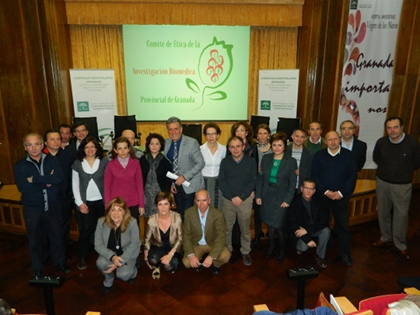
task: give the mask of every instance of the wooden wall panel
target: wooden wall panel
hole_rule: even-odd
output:
[[[73,63],[73,68],[88,69],[114,69],[115,73],[117,94],[118,114],[127,115],[125,83],[122,42],[122,26],[106,25],[72,25],[70,29]],[[263,69],[296,69],[296,51],[298,32],[298,28],[251,27],[250,52],[248,104],[248,115],[256,114],[258,97],[258,70]],[[143,140],[151,132],[161,133],[166,136],[166,128],[164,122],[140,122],[138,126],[139,131],[143,133]],[[220,142],[225,143],[229,136],[229,131],[233,122],[220,122],[222,133]],[[169,118],[162,115],[162,120]]]
[[[403,118],[404,122],[404,131],[409,134],[414,135],[420,142],[420,43],[418,39],[420,35],[420,3],[416,0],[404,0],[400,20],[400,24],[398,34],[397,47],[394,60],[394,71],[393,82],[390,93],[387,117],[394,116],[399,116]],[[415,173],[415,183],[420,183],[420,170]]]
[[[61,122],[69,122],[71,108],[67,82],[68,58],[67,67],[63,67],[63,58],[69,50],[64,33],[65,25],[64,0],[37,0],[31,1],[18,0],[14,1],[0,1],[0,37],[2,41],[2,55],[0,61],[0,87],[2,99],[0,112],[4,114],[3,120],[6,132],[5,136],[9,141],[2,142],[2,152],[8,152],[10,165],[26,154],[22,145],[22,137],[29,132],[37,132],[43,134],[45,130],[55,127]],[[0,181],[9,184],[14,182],[10,166],[8,171],[0,171]]]
[[[223,3],[211,1],[202,1],[198,4],[196,0],[183,2],[175,1],[156,2],[152,1],[133,1],[129,2],[120,0],[106,1],[94,1],[66,0],[67,18],[69,24],[90,25],[88,24],[105,25],[142,24],[169,24],[192,25],[232,25],[296,27],[301,25],[302,8],[303,0],[277,1],[261,1],[250,3],[244,3],[240,1],[227,1]]]
[[[2,104],[5,124],[10,147],[1,149],[10,152],[10,158],[13,163],[24,156],[24,149],[22,145],[22,137],[29,132],[43,132],[45,127],[50,125],[50,111],[45,105],[48,101],[45,84],[43,53],[40,38],[38,3],[34,1],[15,1],[11,6],[9,2],[1,1],[0,6],[1,17],[0,30],[0,37],[2,41],[2,53],[0,71],[0,87],[2,95]],[[11,183],[8,178],[4,183]]]
[[[311,121],[318,120],[322,122],[324,126],[324,132],[335,129],[336,125],[339,96],[341,84],[341,77],[343,61],[344,37],[347,25],[348,7],[348,0],[344,1],[324,0],[306,0],[303,12],[303,24],[299,32],[298,53],[298,58],[297,67],[301,69],[299,87],[298,110],[298,115],[302,120],[302,125],[305,129]]]

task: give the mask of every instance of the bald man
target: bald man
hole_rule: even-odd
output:
[[[350,255],[351,239],[348,223],[348,206],[349,200],[353,192],[357,176],[357,167],[351,151],[341,147],[340,142],[340,135],[335,131],[330,131],[325,136],[327,147],[315,153],[313,160],[311,172],[312,178],[316,183],[317,193],[325,208],[333,214],[335,225],[333,230],[336,234],[338,238],[340,255],[344,263],[348,266],[352,266],[353,263]]]
[[[134,146],[135,142],[135,133],[130,129],[126,129],[121,133],[121,137],[123,137],[127,138],[130,143],[131,147],[131,151],[132,149],[136,158],[136,159],[140,160],[140,158],[144,155],[143,152],[138,149]],[[112,158],[112,149],[107,155],[109,160],[113,159]]]
[[[43,146],[43,139],[38,133],[29,133],[25,137],[23,142],[27,155],[15,163],[14,168],[14,174],[17,186],[21,194],[21,201],[23,205],[23,212],[26,226],[32,270],[35,278],[43,276],[43,265],[42,261],[45,256],[43,252],[43,244],[44,238],[48,239],[50,245],[49,250],[53,263],[57,269],[64,273],[70,272],[69,267],[65,263],[64,250],[62,244],[62,240],[60,229],[62,219],[60,197],[62,187],[61,184],[64,179],[62,168],[58,159],[51,155],[47,155],[42,152]]]
[[[139,159],[143,156],[143,152],[134,147],[135,141],[135,134],[131,129],[127,129],[122,132],[121,136],[127,138],[129,141],[131,145],[132,150],[134,151],[135,155],[136,158]]]
[[[223,213],[210,205],[210,198],[207,190],[201,189],[195,195],[195,201],[196,205],[190,208],[185,211],[184,230],[184,254],[183,263],[186,268],[196,268],[196,271],[200,271],[203,267],[207,268],[212,267],[212,271],[215,275],[220,273],[220,267],[228,262],[231,256],[230,252],[226,245],[226,232],[225,221]],[[202,263],[200,261],[204,254],[208,254]]]

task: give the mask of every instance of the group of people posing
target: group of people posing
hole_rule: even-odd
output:
[[[43,263],[50,258],[57,269],[65,273],[70,272],[66,259],[72,209],[76,207],[76,218],[79,229],[79,269],[84,270],[92,242],[99,256],[96,265],[105,277],[103,284],[105,293],[110,291],[115,277],[131,282],[135,281],[141,260],[152,270],[153,279],[159,279],[161,267],[170,272],[175,272],[181,260],[185,267],[194,269],[211,268],[214,274],[220,273],[220,267],[229,261],[235,246],[239,244],[244,265],[251,265],[251,245],[263,237],[262,222],[267,225],[269,245],[266,255],[280,263],[285,259],[286,240],[290,242],[298,255],[310,248],[316,248],[315,260],[322,269],[327,267],[326,250],[330,235],[330,213],[334,216],[334,231],[338,238],[339,251],[344,263],[349,266],[353,264],[350,253],[351,237],[348,225],[348,203],[356,182],[357,174],[363,167],[366,159],[366,144],[355,137],[355,124],[348,120],[340,124],[340,132],[330,131],[322,138],[322,123],[312,122],[308,127],[309,138],[303,129],[294,130],[289,145],[286,133],[271,134],[269,126],[261,125],[256,128],[256,141],[250,124],[242,120],[231,127],[231,134],[226,147],[217,142],[221,132],[216,122],[204,125],[203,133],[207,141],[200,147],[197,141],[183,134],[181,121],[176,117],[170,117],[166,123],[169,138],[165,140],[161,135],[152,133],[147,137],[145,152],[134,148],[135,133],[127,129],[113,143],[112,150],[106,155],[96,138],[89,136],[86,124],[80,123],[72,127],[62,124],[58,130],[48,130],[43,137],[35,133],[28,134],[23,140],[27,156],[17,162],[14,169],[17,186],[21,192],[34,277],[42,277]],[[373,246],[388,248],[393,242],[403,258],[408,259],[406,239],[413,172],[420,167],[420,147],[417,141],[403,132],[403,121],[396,116],[385,121],[386,136],[378,140],[374,152],[374,160],[378,165],[377,191],[381,237]],[[140,256],[139,216],[147,217],[142,260]],[[253,208],[255,237],[251,240],[251,220]],[[391,221],[391,208],[395,217]],[[74,141],[69,142],[73,132]]]

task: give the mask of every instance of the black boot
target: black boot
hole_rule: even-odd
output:
[[[276,245],[274,232],[274,228],[270,227],[268,229],[269,247],[269,248],[265,255],[266,258],[270,258],[274,256],[274,253]]]

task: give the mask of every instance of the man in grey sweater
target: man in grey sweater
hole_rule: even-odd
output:
[[[228,140],[228,148],[231,154],[221,161],[219,176],[219,186],[222,192],[222,211],[225,217],[227,233],[226,244],[230,251],[232,251],[232,231],[236,218],[237,218],[241,233],[241,251],[244,265],[249,266],[252,262],[251,258],[249,254],[251,250],[250,244],[251,242],[250,227],[253,199],[253,192],[255,188],[257,179],[257,172],[254,159],[244,154],[244,144],[241,138],[234,136]]]
[[[410,204],[414,171],[420,167],[420,145],[414,137],[408,135],[403,132],[403,120],[399,117],[390,117],[385,122],[385,128],[388,135],[379,139],[376,144],[373,153],[373,159],[378,166],[377,168],[376,189],[378,204],[378,218],[380,227],[381,235],[380,239],[374,242],[373,246],[381,248],[389,248],[393,241],[397,250],[403,259],[408,260],[410,259],[407,249],[408,209]],[[393,211],[393,217],[391,217],[392,209]],[[391,221],[392,223],[392,232],[391,229]]]

